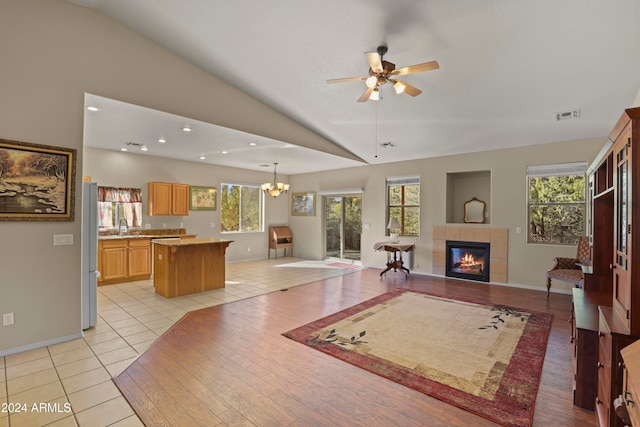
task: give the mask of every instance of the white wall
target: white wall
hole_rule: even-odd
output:
[[[350,155],[328,141],[189,63],[92,10],[61,0],[0,1],[0,138],[76,149],[78,156],[76,187],[80,189],[84,161],[83,150],[83,109],[85,92],[249,132],[276,139],[338,154]],[[0,356],[81,336],[80,276],[81,256],[80,191],[75,203],[76,219],[71,222],[0,222],[0,313],[14,313],[15,325],[0,328]],[[73,234],[74,246],[53,246],[54,234]]]

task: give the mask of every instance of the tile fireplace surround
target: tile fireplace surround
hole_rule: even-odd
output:
[[[504,228],[492,228],[484,226],[464,225],[449,225],[445,226],[433,226],[432,263],[432,273],[444,276],[446,268],[446,240],[478,242],[487,242],[491,244],[490,255],[490,282],[507,283],[507,275],[508,233],[508,229]]]

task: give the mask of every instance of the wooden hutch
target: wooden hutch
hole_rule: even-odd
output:
[[[640,107],[626,110],[614,128],[600,154],[589,170],[588,183],[589,187],[588,232],[590,237],[592,266],[585,268],[585,281],[582,289],[574,289],[572,310],[574,379],[574,403],[579,406],[595,410],[600,427],[621,427],[625,424],[615,413],[613,401],[623,392],[623,362],[620,350],[640,338],[640,269],[632,267],[640,265],[640,241],[632,239],[634,235],[640,237],[640,217],[635,221],[635,213],[640,214],[640,179]]]

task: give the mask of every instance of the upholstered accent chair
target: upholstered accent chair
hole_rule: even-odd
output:
[[[546,272],[547,284],[547,296],[549,296],[552,279],[568,282],[573,284],[577,287],[582,287],[584,279],[583,271],[580,265],[591,265],[589,239],[586,235],[579,239],[576,258],[554,257],[554,266]]]

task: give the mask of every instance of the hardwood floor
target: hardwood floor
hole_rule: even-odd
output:
[[[571,305],[571,296],[552,294],[548,300],[545,291],[532,291],[479,283],[415,275],[406,280],[402,274],[389,272],[380,280],[378,269],[368,269],[341,276],[190,313],[160,338],[128,368],[114,380],[146,426],[220,425],[225,426],[496,426],[494,423],[358,368],[284,337],[282,333],[398,287],[427,290],[448,297],[466,296],[481,302],[507,304],[511,306],[552,313],[554,318],[535,410],[533,426],[596,426],[594,413],[572,405],[569,310]]]

